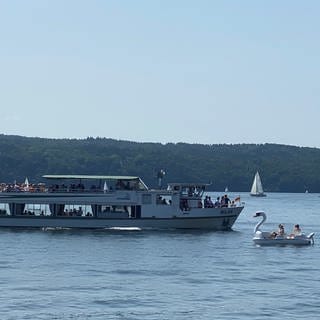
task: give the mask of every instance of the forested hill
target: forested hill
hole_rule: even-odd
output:
[[[174,143],[163,144],[157,143],[140,143],[102,138],[72,139],[55,139],[31,138],[18,136],[0,135],[0,182],[23,182],[26,176],[33,183],[43,181],[42,174],[85,174],[108,175],[138,175],[151,187],[157,186],[157,172],[162,168],[166,173],[163,182],[212,182],[212,189],[222,191],[227,185],[230,191],[249,191],[255,172],[259,170],[265,190],[275,192],[303,192],[307,189],[311,192],[320,192],[320,149],[271,144],[203,145],[198,144]]]

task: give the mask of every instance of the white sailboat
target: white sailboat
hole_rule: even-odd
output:
[[[267,195],[264,193],[262,184],[260,176],[258,171],[257,171],[254,178],[252,186],[250,193],[251,196],[257,196],[262,197]]]

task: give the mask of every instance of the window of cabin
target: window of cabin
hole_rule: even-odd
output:
[[[172,197],[171,195],[167,195],[157,194],[156,197],[156,204],[159,205],[171,205],[172,203]]]

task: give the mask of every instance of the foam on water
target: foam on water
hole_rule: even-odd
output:
[[[107,230],[111,230],[126,231],[141,231],[142,229],[138,227],[112,227],[108,228],[104,228]]]

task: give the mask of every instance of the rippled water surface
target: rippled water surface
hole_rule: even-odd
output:
[[[320,310],[319,296],[320,288],[320,198],[318,194],[270,194],[265,198],[251,198],[246,194],[241,194],[242,200],[246,202],[246,207],[231,232],[164,231],[32,231],[0,230],[0,319],[176,319],[318,319]],[[307,247],[257,247],[253,245],[252,238],[253,227],[259,221],[252,217],[254,211],[264,209],[269,217],[263,229],[274,230],[281,221],[289,231],[298,222],[306,233],[316,231],[315,245]]]

